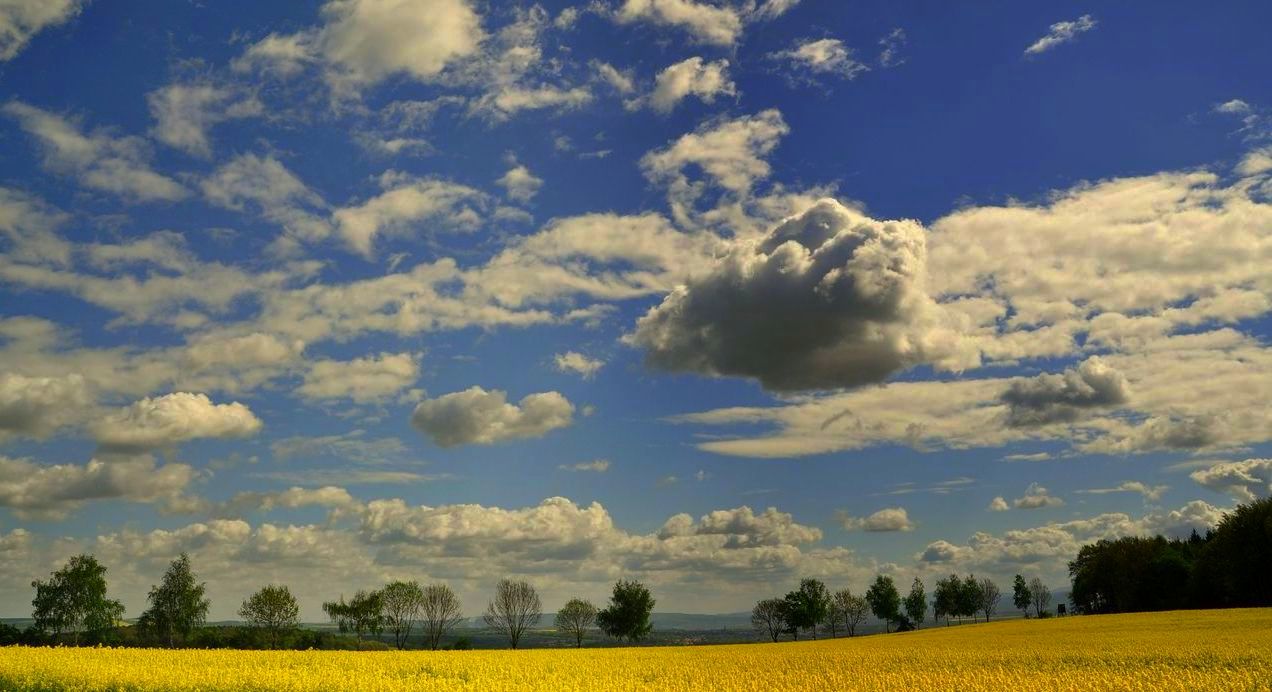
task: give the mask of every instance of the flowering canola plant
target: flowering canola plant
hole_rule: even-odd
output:
[[[1272,609],[1244,609],[1019,620],[951,627],[936,626],[910,633],[828,640],[718,646],[415,652],[271,651],[0,647],[0,690],[563,690],[1022,690],[1161,690],[1272,691]]]

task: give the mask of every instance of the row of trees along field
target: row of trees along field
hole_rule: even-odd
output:
[[[148,606],[132,628],[124,620],[124,605],[107,595],[106,568],[91,555],[76,555],[45,581],[34,581],[33,624],[26,633],[0,624],[0,644],[99,644],[250,648],[348,648],[330,634],[299,629],[299,605],[286,585],[266,585],[244,600],[237,612],[247,627],[207,627],[206,622],[211,603],[206,594],[206,584],[195,577],[188,554],[182,553],[166,570],[159,585],[153,586],[147,595]],[[413,633],[419,635],[425,648],[440,649],[443,640],[464,618],[459,596],[445,583],[422,585],[416,581],[393,581],[378,590],[358,590],[351,598],[325,602],[321,607],[342,634],[353,634],[358,649],[365,648],[367,636],[377,639],[387,631],[395,648],[405,649]],[[554,628],[580,646],[594,625],[610,637],[636,642],[652,631],[651,616],[655,601],[647,587],[635,580],[616,582],[609,605],[601,610],[585,599],[573,598],[556,613]],[[482,618],[487,626],[503,634],[516,650],[525,633],[538,625],[543,616],[540,596],[530,582],[502,579]]]
[[[885,632],[917,630],[927,618],[929,603],[924,583],[916,576],[908,593],[903,597],[891,576],[879,575],[862,596],[855,595],[848,587],[832,593],[821,580],[809,578],[801,580],[798,588],[782,597],[759,600],[752,610],[752,625],[758,632],[776,642],[785,634],[798,641],[800,631],[809,632],[813,639],[817,638],[819,626],[833,638],[841,631],[852,638],[870,613],[885,624]],[[987,622],[996,610],[1001,599],[1001,591],[991,579],[952,575],[937,581],[930,606],[934,623],[944,619],[948,626],[951,618],[975,618],[982,613]],[[1037,616],[1045,618],[1051,597],[1050,589],[1037,577],[1027,584],[1021,575],[1015,575],[1013,603],[1028,617],[1031,606]]]

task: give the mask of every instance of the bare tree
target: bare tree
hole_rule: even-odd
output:
[[[772,598],[758,601],[752,611],[751,622],[754,629],[767,635],[775,642],[786,629],[785,614],[785,600],[778,598]]]
[[[433,650],[437,650],[443,637],[462,619],[462,609],[460,599],[448,585],[441,583],[424,586],[420,615],[426,644]]]
[[[979,610],[984,613],[987,623],[996,609],[1001,597],[1001,592],[994,582],[989,578],[982,578],[980,582],[979,598]]]
[[[565,604],[557,613],[555,619],[555,626],[558,630],[571,636],[576,639],[576,646],[581,648],[583,638],[586,630],[594,624],[597,614],[597,609],[593,604],[586,600],[575,598]]]
[[[1035,577],[1030,582],[1029,591],[1036,616],[1041,617],[1042,613],[1050,603],[1051,599],[1051,593],[1049,589],[1039,577]]]
[[[487,625],[505,634],[509,638],[512,649],[516,649],[521,638],[526,630],[538,623],[542,613],[540,598],[533,586],[527,582],[502,579],[497,584],[495,598],[488,605],[484,618]]]
[[[424,597],[422,589],[417,581],[394,581],[384,587],[380,592],[382,610],[386,629],[393,633],[396,648],[403,649],[409,637],[414,624],[419,617]]]
[[[849,589],[844,589],[835,593],[833,598],[843,618],[844,625],[849,637],[854,636],[856,628],[864,621],[869,609],[868,602],[862,597],[854,596]]]

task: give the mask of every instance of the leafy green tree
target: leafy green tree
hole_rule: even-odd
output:
[[[449,586],[443,583],[427,585],[423,591],[423,600],[421,612],[425,641],[431,650],[438,650],[443,636],[457,625],[462,618],[462,607],[459,598]]]
[[[124,607],[119,601],[107,598],[106,568],[91,555],[83,554],[71,558],[64,567],[52,573],[48,581],[32,581],[32,587],[37,591],[33,601],[33,628],[38,632],[51,634],[58,640],[65,633],[72,633],[72,644],[78,646],[81,634],[95,636],[115,626],[116,622],[123,617]]]
[[[911,590],[904,600],[904,606],[905,614],[917,629],[924,622],[928,608],[927,599],[924,586],[921,580],[916,577],[913,582]]]
[[[149,608],[141,615],[138,625],[145,631],[154,632],[166,641],[168,647],[175,647],[178,636],[184,643],[196,628],[204,625],[210,606],[210,600],[205,596],[206,584],[198,581],[192,572],[189,557],[185,552],[170,564],[160,584],[151,588],[148,595]]]
[[[890,624],[900,618],[901,599],[892,577],[880,575],[868,590],[865,597],[875,617],[885,622],[885,632],[890,632]]]
[[[534,587],[526,581],[515,581],[503,579],[497,583],[495,599],[490,602],[484,617],[485,624],[507,635],[512,649],[516,649],[524,632],[538,622],[542,614],[541,600]]]
[[[1272,605],[1272,508],[1272,496],[1243,504],[1225,515],[1216,528],[1206,548],[1204,561],[1216,567],[1213,583],[1208,588],[1210,598],[1219,601],[1221,605],[1255,607]]]
[[[283,633],[296,627],[299,613],[298,603],[285,585],[269,585],[262,588],[243,602],[238,613],[248,625],[262,630],[267,634],[270,648],[276,648],[280,637]]]
[[[1032,596],[1028,585],[1022,575],[1018,574],[1014,577],[1013,588],[1013,603],[1016,608],[1022,611],[1028,618],[1028,610],[1032,602]]]
[[[575,598],[567,602],[556,614],[554,624],[558,630],[576,639],[576,647],[580,648],[586,631],[595,623],[597,615],[597,609],[593,604],[586,600]]]
[[[615,584],[609,606],[598,612],[596,621],[601,630],[610,637],[625,638],[633,642],[642,639],[652,630],[651,616],[655,601],[648,588],[638,581],[620,581]]]
[[[958,590],[958,615],[974,618],[979,609],[982,597],[980,583],[974,576],[969,574],[962,582]]]
[[[367,633],[377,637],[383,629],[385,622],[382,597],[380,591],[370,590],[359,590],[347,603],[342,596],[338,602],[327,602],[323,604],[323,610],[342,633],[354,632],[358,640],[361,643]]]
[[[777,641],[786,628],[784,615],[785,607],[784,599],[774,598],[758,601],[752,610],[751,621],[753,628],[771,638],[773,642]]]
[[[788,626],[798,629],[808,629],[812,631],[813,639],[817,638],[817,624],[825,621],[830,605],[830,595],[824,583],[816,579],[807,578],[802,580],[798,589],[787,594],[785,598],[787,612]]]
[[[936,584],[933,601],[933,615],[934,621],[944,618],[948,627],[951,619],[957,609],[957,594],[959,582],[957,576],[939,579]]]
[[[423,590],[417,581],[395,581],[390,583],[380,590],[384,627],[393,634],[396,648],[400,650],[404,648],[415,623],[419,619],[425,598]]]

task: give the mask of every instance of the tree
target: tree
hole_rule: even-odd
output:
[[[915,626],[917,628],[925,619],[928,606],[924,586],[921,580],[916,577],[913,582],[911,590],[904,600],[904,606],[905,614]]]
[[[142,629],[156,633],[165,640],[170,648],[174,646],[178,635],[184,642],[194,629],[204,624],[210,607],[210,600],[205,597],[206,584],[197,581],[192,571],[188,555],[183,553],[171,563],[158,586],[152,586],[148,595],[149,608],[140,616],[139,625]]]
[[[557,612],[554,624],[558,630],[575,638],[576,642],[576,647],[581,648],[583,638],[587,629],[594,624],[597,616],[597,609],[593,604],[586,600],[575,598],[569,601]]]
[[[535,625],[541,617],[542,610],[540,598],[533,586],[527,582],[502,579],[497,584],[495,598],[488,605],[484,618],[487,625],[505,634],[509,639],[512,649],[516,649],[521,638],[526,630]]]
[[[957,593],[959,586],[959,580],[954,574],[949,577],[940,579],[936,583],[933,601],[933,615],[934,621],[944,617],[948,627],[951,616],[955,615],[958,608],[957,599]]]
[[[815,640],[817,635],[817,624],[825,621],[830,604],[830,595],[824,583],[816,579],[807,578],[802,580],[798,589],[787,594],[785,598],[787,611],[788,626],[797,629],[810,629]]]
[[[1022,575],[1018,574],[1014,577],[1013,588],[1013,603],[1016,608],[1022,611],[1028,618],[1028,609],[1032,601],[1032,596],[1029,588],[1025,580]]]
[[[875,617],[885,622],[885,632],[890,632],[889,625],[900,618],[900,595],[891,577],[880,575],[868,590],[865,597]]]
[[[975,615],[979,610],[982,597],[980,583],[973,575],[968,575],[962,582],[958,589],[958,615],[970,617],[975,621]]]
[[[258,591],[242,603],[239,614],[250,626],[264,630],[268,634],[270,649],[276,648],[280,633],[296,627],[299,611],[297,603],[287,587],[282,585],[268,585]]]
[[[1001,595],[999,588],[990,578],[984,578],[980,580],[980,593],[979,610],[984,613],[987,623],[990,619],[990,616],[994,613],[998,605]]]
[[[843,621],[843,615],[840,604],[837,602],[832,593],[829,597],[825,618],[822,624],[826,627],[830,629],[831,637],[836,639],[840,623]]]
[[[754,629],[770,637],[773,642],[777,641],[786,628],[784,613],[784,600],[777,598],[771,598],[758,601],[752,611],[751,622]]]
[[[1035,577],[1030,581],[1029,590],[1036,617],[1040,617],[1051,601],[1051,593],[1049,589],[1039,577]]]
[[[393,635],[396,648],[403,649],[413,628],[415,621],[419,619],[424,603],[424,593],[419,583],[413,580],[409,582],[395,581],[388,584],[380,592],[384,625]]]
[[[1267,578],[1272,572],[1272,496],[1243,504],[1225,514],[1214,531],[1205,552],[1205,562],[1218,568],[1209,589],[1222,605],[1239,606],[1272,606],[1272,579]]]
[[[443,636],[457,625],[462,618],[462,609],[460,599],[448,585],[439,583],[430,585],[424,588],[421,609],[421,617],[425,641],[431,650],[438,650]]]
[[[37,592],[32,602],[34,629],[42,633],[50,633],[56,638],[67,632],[72,633],[72,645],[78,645],[81,633],[96,635],[115,626],[116,621],[123,617],[124,607],[119,601],[107,598],[106,568],[91,555],[84,554],[70,558],[64,567],[52,573],[48,581],[33,581],[32,586]]]
[[[868,611],[868,605],[865,598],[853,595],[849,589],[844,589],[835,593],[834,598],[842,615],[844,624],[849,637],[854,636],[856,629],[865,618]]]
[[[374,590],[359,590],[347,603],[341,595],[339,602],[325,602],[322,607],[325,612],[342,633],[353,632],[360,643],[366,634],[379,635],[385,624],[384,607],[381,592]]]
[[[642,639],[652,630],[651,616],[655,601],[648,588],[636,580],[619,581],[615,584],[609,605],[597,613],[596,621],[601,630],[610,637],[625,638],[633,642]]]

